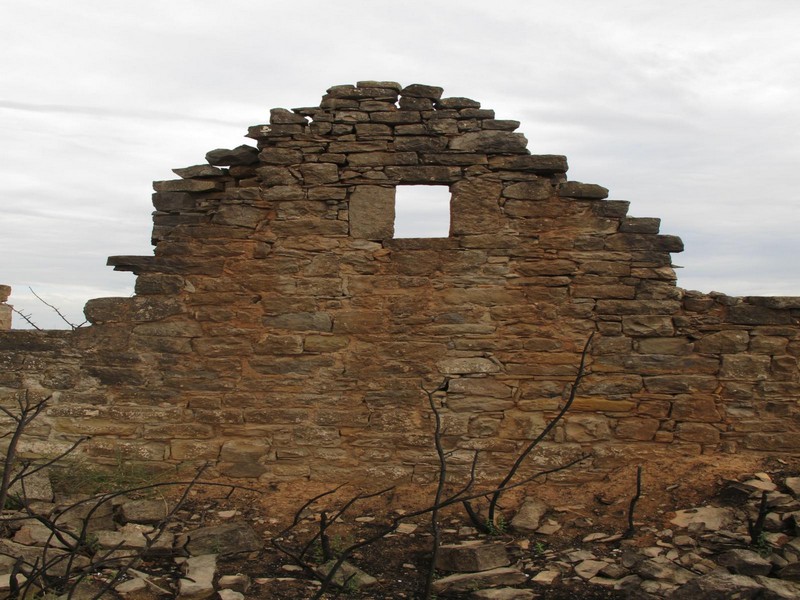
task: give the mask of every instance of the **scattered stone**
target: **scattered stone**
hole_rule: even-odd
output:
[[[549,505],[543,501],[537,498],[527,497],[511,521],[511,526],[516,530],[525,533],[534,533],[541,525],[541,521],[543,517],[549,509]]]
[[[753,551],[744,549],[733,549],[724,553],[717,558],[717,563],[728,568],[731,573],[749,576],[766,575],[771,571],[772,565],[769,561]]]
[[[759,598],[761,600],[797,600],[800,596],[800,584],[789,581],[782,580],[764,576],[755,576],[757,583],[763,586],[764,590]]]
[[[436,568],[443,571],[456,572],[471,572],[484,571],[510,565],[510,560],[504,544],[499,542],[487,543],[480,541],[469,541],[459,544],[451,544],[441,545],[437,557]]]
[[[130,523],[155,524],[161,522],[169,513],[170,508],[166,502],[162,500],[130,500],[123,503],[120,508],[120,520],[124,523]]]
[[[497,588],[493,589],[480,590],[470,595],[470,598],[474,600],[531,600],[536,597],[534,591],[515,588]]]
[[[508,567],[504,567],[476,573],[462,573],[449,576],[436,580],[433,584],[433,593],[445,595],[456,593],[460,593],[487,587],[512,586],[524,583],[527,579],[526,575],[520,570]]]
[[[333,578],[333,583],[341,587],[349,586],[355,589],[363,589],[371,587],[377,584],[378,580],[355,566],[345,561],[340,566]],[[326,577],[334,566],[337,560],[331,560],[318,567],[316,572],[322,577]]]
[[[609,564],[604,561],[590,559],[579,562],[574,568],[577,575],[582,578],[587,580],[594,577]]]
[[[561,572],[557,570],[543,570],[536,574],[531,580],[533,582],[544,585],[551,585],[557,581],[561,576]]]
[[[184,568],[185,577],[179,580],[179,587],[178,600],[201,600],[213,596],[215,592],[213,581],[216,571],[217,556],[213,554],[207,554],[205,555],[193,556],[185,561]]]
[[[687,528],[694,525],[710,531],[717,531],[727,526],[732,520],[733,516],[732,512],[729,508],[708,506],[690,509],[677,511],[675,516],[670,522],[678,527]]]
[[[795,498],[800,499],[800,477],[787,477],[785,481],[785,486],[789,491]]]
[[[239,573],[234,575],[226,575],[219,578],[218,584],[221,588],[225,588],[244,593],[249,590],[251,583],[250,579],[247,575]]]
[[[245,596],[240,592],[229,589],[220,589],[218,593],[220,600],[244,600]]]
[[[176,542],[176,547],[180,548],[192,556],[207,554],[229,555],[260,550],[264,545],[256,532],[246,522],[234,522],[217,526],[200,528],[180,536]]]
[[[560,523],[552,519],[547,519],[536,531],[537,534],[549,536],[554,534],[561,530],[562,527]]]
[[[671,598],[675,600],[693,599],[712,600],[745,600],[758,598],[764,588],[754,580],[746,576],[717,572],[694,578],[676,589]]]
[[[206,154],[206,159],[210,165],[219,166],[252,165],[259,162],[258,149],[247,145],[242,145],[232,150],[226,149],[218,149],[210,151]]]

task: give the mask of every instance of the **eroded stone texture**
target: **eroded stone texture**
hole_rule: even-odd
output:
[[[449,98],[436,86],[364,81],[330,88],[318,107],[271,110],[268,123],[251,126],[246,134],[257,145],[209,151],[207,163],[174,170],[180,179],[154,183],[154,256],[111,256],[109,265],[137,274],[135,297],[91,300],[85,310],[92,325],[73,332],[0,331],[0,394],[6,402],[25,392],[42,398],[52,394],[46,424],[34,431],[25,452],[55,455],[80,434],[93,435],[83,448],[95,461],[115,462],[121,453],[130,461],[194,465],[211,461],[217,474],[265,480],[308,478],[331,481],[432,480],[439,468],[431,439],[432,421],[425,393],[446,380],[450,383],[437,393],[454,477],[468,474],[472,451],[479,450],[479,475],[505,471],[525,443],[537,435],[568,396],[585,341],[596,333],[586,360],[592,374],[582,382],[570,412],[545,440],[542,455],[569,458],[591,454],[576,479],[603,476],[604,471],[657,455],[723,451],[800,452],[799,298],[728,297],[678,289],[670,255],[684,248],[679,238],[659,233],[659,219],[628,216],[629,202],[608,199],[605,187],[566,180],[567,160],[561,155],[530,155],[516,121],[501,119],[469,98]],[[449,238],[393,239],[395,187],[420,184],[449,186],[452,212]],[[6,288],[0,287],[0,330],[9,311]]]

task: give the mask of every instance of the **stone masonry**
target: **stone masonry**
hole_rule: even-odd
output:
[[[589,464],[557,475],[575,481],[596,478],[620,466],[663,454],[758,452],[800,453],[799,298],[710,295],[678,289],[670,255],[684,249],[679,237],[659,234],[659,219],[628,216],[628,202],[607,199],[606,188],[567,180],[565,156],[530,154],[517,121],[499,119],[473,99],[442,97],[441,87],[369,81],[331,87],[318,107],[271,110],[269,124],[254,125],[247,134],[257,145],[209,151],[206,164],[176,169],[178,180],[154,182],[154,256],[114,256],[108,264],[137,274],[135,297],[90,300],[84,309],[91,325],[74,331],[0,331],[0,393],[7,402],[17,394],[54,395],[46,415],[23,450],[46,455],[88,433],[84,451],[96,461],[130,460],[185,465],[211,461],[219,474],[268,480],[302,478],[331,481],[384,479],[430,481],[436,472],[430,411],[424,391],[449,378],[446,392],[439,394],[452,469],[465,471],[477,449],[479,474],[495,474],[510,464],[526,441],[537,435],[566,399],[586,340],[596,333],[588,359],[589,368],[571,412],[529,462],[541,466],[591,451]],[[398,186],[447,185],[452,200],[449,238],[393,239],[395,195]]]

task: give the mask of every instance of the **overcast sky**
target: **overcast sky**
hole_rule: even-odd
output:
[[[131,295],[134,276],[105,267],[107,255],[151,253],[151,181],[175,178],[170,169],[202,163],[208,149],[241,145],[248,126],[267,122],[270,108],[316,105],[329,86],[371,79],[443,86],[446,96],[468,96],[495,110],[498,118],[521,120],[532,153],[566,154],[571,179],[609,187],[611,199],[630,200],[632,216],[662,217],[662,232],[682,236],[687,249],[676,257],[681,287],[739,295],[800,295],[800,185],[800,2],[793,0],[703,0],[660,2],[609,0],[380,1],[154,0],[0,0],[0,199],[0,282],[14,286],[10,301],[44,327],[61,327],[57,317],[30,295],[29,286],[79,323],[88,298]]]

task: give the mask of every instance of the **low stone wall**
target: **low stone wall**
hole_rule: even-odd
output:
[[[589,369],[570,412],[530,461],[545,466],[589,451],[587,466],[554,476],[576,480],[601,477],[613,468],[665,453],[800,451],[799,298],[735,298],[678,289],[670,255],[683,249],[679,237],[659,234],[659,219],[628,216],[628,202],[609,200],[602,186],[568,181],[564,156],[529,154],[516,121],[500,120],[472,99],[443,97],[441,88],[378,81],[330,88],[318,107],[272,111],[270,123],[249,129],[258,146],[208,152],[207,164],[175,170],[180,179],[154,183],[154,257],[111,257],[108,264],[137,274],[135,297],[90,300],[85,310],[92,325],[72,332],[0,332],[1,392],[7,399],[24,390],[55,395],[30,451],[53,449],[83,434],[93,435],[84,450],[99,461],[118,457],[189,465],[211,460],[221,475],[267,479],[306,478],[334,481],[381,478],[431,481],[436,471],[431,412],[424,391],[448,379],[447,390],[437,394],[453,471],[465,473],[476,450],[481,475],[505,469],[566,401],[586,339],[595,334],[588,358]],[[446,185],[452,197],[449,238],[394,239],[395,191],[402,185]]]

